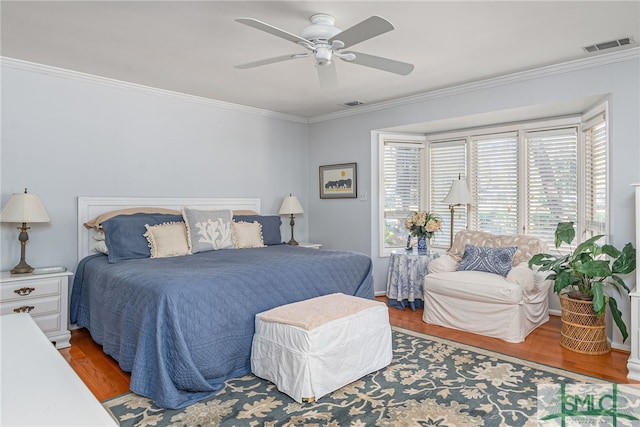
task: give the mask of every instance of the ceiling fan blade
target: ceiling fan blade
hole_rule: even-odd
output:
[[[352,52],[341,52],[344,53],[352,53],[356,55],[355,59],[347,62],[353,63],[401,75],[409,75],[413,70],[415,65],[372,55],[361,53],[350,51]]]
[[[320,66],[316,65],[317,70],[320,84],[320,87],[324,89],[329,89],[338,87],[337,73],[336,72],[335,63],[331,63],[324,66]]]
[[[361,42],[385,33],[394,29],[394,27],[390,22],[383,18],[378,16],[371,16],[371,17],[343,31],[328,40],[330,45],[334,40],[338,40],[344,43],[344,48],[347,48]]]
[[[304,57],[310,56],[310,52],[309,54],[293,54],[270,58],[234,66],[234,68],[241,69],[247,69],[261,66],[289,60]]]
[[[301,44],[306,45],[311,45],[311,42],[301,37],[294,34],[278,28],[266,23],[253,18],[243,18],[237,18],[235,21],[268,33],[292,42]]]

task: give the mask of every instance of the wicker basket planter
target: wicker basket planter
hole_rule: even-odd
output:
[[[563,347],[579,353],[593,355],[599,355],[609,353],[611,349],[608,342],[605,329],[605,315],[597,316],[593,308],[592,301],[569,298],[566,294],[561,294],[560,299],[562,311],[562,325],[560,345]]]

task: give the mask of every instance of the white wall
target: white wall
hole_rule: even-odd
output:
[[[298,196],[307,212],[306,160],[308,156],[308,124],[236,108],[223,108],[215,103],[138,87],[59,73],[2,62],[1,203],[3,207],[13,192],[29,191],[40,195],[51,219],[50,224],[31,224],[26,260],[33,266],[64,265],[74,270],[76,263],[76,201],[78,196],[259,197],[262,201],[262,214],[277,213],[283,198],[291,192]],[[1,270],[8,270],[18,263],[20,255],[17,231],[13,224],[2,224],[0,242]],[[301,241],[307,238],[307,216],[303,215],[296,219],[296,238]],[[282,231],[285,242],[290,236],[288,222],[284,217]]]
[[[637,48],[632,54],[613,56],[609,59],[585,60],[492,80],[436,93],[412,100],[404,104],[398,103],[382,110],[378,109],[360,114],[315,122],[310,125],[309,202],[310,240],[323,242],[326,248],[345,248],[369,254],[374,261],[374,283],[377,292],[385,293],[388,258],[379,257],[378,238],[378,210],[377,139],[372,137],[372,132],[381,129],[432,121],[438,121],[544,104],[565,103],[570,100],[595,96],[608,97],[610,109],[611,230],[613,243],[620,247],[635,238],[633,191],[631,184],[640,181],[640,55]],[[320,200],[317,194],[318,177],[317,169],[320,164],[348,162],[358,162],[358,192],[368,192],[368,200]],[[629,304],[625,297],[619,301],[626,320],[629,325]],[[619,344],[620,338],[615,331],[613,340]],[[551,304],[560,307],[555,299]]]
[[[637,48],[630,54],[589,59],[427,94],[380,108],[354,110],[363,113],[333,118],[318,118],[309,124],[241,108],[227,108],[217,103],[78,76],[2,63],[2,121],[0,201],[3,207],[12,193],[28,189],[40,195],[52,220],[50,224],[32,224],[26,260],[34,266],[65,265],[74,270],[76,262],[76,197],[81,196],[156,196],[261,197],[263,213],[276,213],[283,197],[290,191],[298,196],[306,213],[296,218],[296,239],[322,243],[324,248],[349,249],[370,255],[373,260],[376,291],[385,292],[388,259],[379,257],[378,239],[377,150],[373,133],[378,130],[424,122],[440,121],[596,96],[607,96],[610,102],[611,132],[611,211],[613,244],[621,246],[634,238],[633,183],[640,182],[640,55]],[[366,194],[368,199],[319,199],[318,165],[358,162],[358,194]],[[0,269],[7,270],[19,261],[18,233],[11,224],[0,225]],[[629,308],[624,298],[620,306],[628,322]],[[289,239],[287,219],[283,220],[283,239]],[[614,330],[614,342],[620,341]]]

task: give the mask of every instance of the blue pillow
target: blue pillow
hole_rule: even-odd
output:
[[[108,249],[108,257],[109,263],[114,263],[125,260],[131,259],[146,258],[150,257],[150,250],[148,240],[143,236],[146,231],[145,224],[152,225],[161,224],[167,222],[179,222],[183,221],[182,215],[150,213],[138,213],[129,215],[118,215],[102,222],[102,227],[105,233],[105,242]]]
[[[495,248],[485,247],[479,247],[467,244],[466,243],[463,257],[457,268],[458,271],[481,271],[498,274],[506,277],[512,267],[513,258],[517,250],[517,247],[499,247]]]
[[[263,241],[265,245],[276,245],[283,244],[280,231],[281,221],[280,216],[272,215],[274,216],[248,215],[234,215],[233,218],[234,222],[252,222],[256,221],[260,223],[262,227],[262,231]]]

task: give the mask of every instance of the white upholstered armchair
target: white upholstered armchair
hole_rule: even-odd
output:
[[[424,308],[423,321],[429,323],[502,339],[509,342],[522,342],[528,334],[540,325],[548,321],[548,292],[552,282],[545,279],[547,274],[535,273],[529,269],[527,263],[532,255],[545,251],[547,243],[535,237],[520,235],[496,235],[484,232],[466,230],[457,233],[450,251],[444,256],[430,262],[427,275],[424,280]],[[510,266],[499,272],[507,275],[484,271],[477,271],[472,265],[469,271],[457,271],[467,244],[482,248],[490,253],[499,251],[484,248],[510,248],[517,247]],[[467,257],[464,264],[469,265]],[[476,269],[483,270],[482,265]]]

